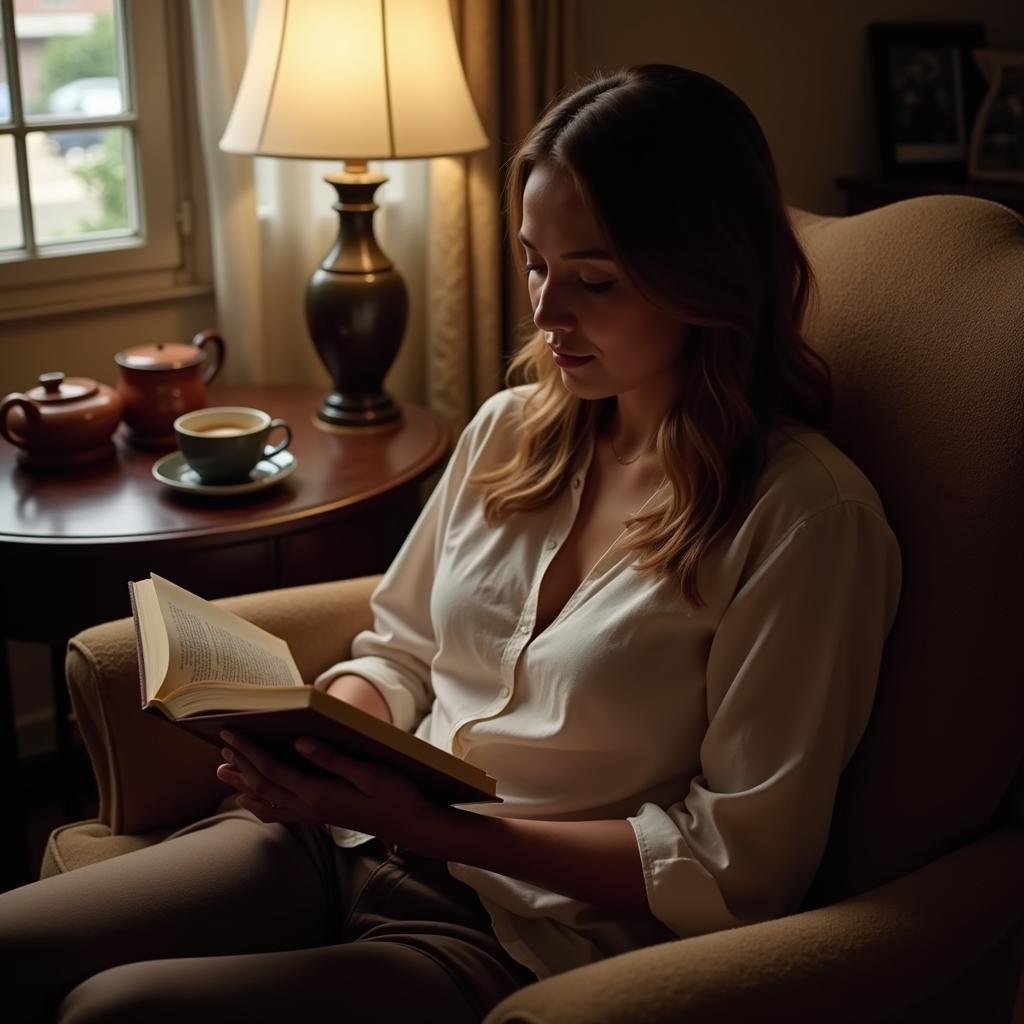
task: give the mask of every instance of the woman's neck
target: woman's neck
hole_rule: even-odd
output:
[[[610,401],[599,432],[609,443],[617,462],[627,464],[656,455],[656,440],[658,431],[668,411],[663,411],[656,405],[642,405],[621,395]]]

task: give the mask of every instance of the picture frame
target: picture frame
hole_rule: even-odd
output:
[[[985,29],[983,23],[965,23],[873,23],[868,26],[879,167],[883,177],[901,179],[962,180],[966,178],[973,121],[987,86],[971,52],[985,47]]]
[[[989,87],[977,114],[972,132],[969,160],[969,174],[972,179],[1024,184],[1024,52],[1013,53],[979,50],[973,55]]]

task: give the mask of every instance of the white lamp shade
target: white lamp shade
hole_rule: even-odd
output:
[[[368,159],[419,158],[468,152],[486,147],[487,141],[463,75],[447,0],[261,0],[240,89],[219,147],[229,152],[312,159]]]

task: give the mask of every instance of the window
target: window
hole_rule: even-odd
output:
[[[0,0],[0,315],[148,293],[167,292],[187,280],[188,177],[178,98],[185,92],[179,49],[183,36],[180,0]]]

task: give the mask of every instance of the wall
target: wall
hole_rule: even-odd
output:
[[[62,370],[69,376],[86,376],[113,386],[117,380],[117,368],[112,358],[120,350],[136,345],[167,341],[188,341],[198,330],[216,324],[212,292],[179,299],[26,319],[0,324],[0,393],[24,390],[34,385],[40,372]]]
[[[581,0],[579,72],[610,71],[629,63],[662,62],[680,64],[716,77],[743,98],[757,116],[773,150],[788,203],[820,213],[842,213],[842,193],[834,184],[837,175],[870,173],[876,170],[870,72],[865,25],[873,21],[918,22],[981,21],[986,25],[989,48],[1024,51],[1024,4],[1019,0],[787,0],[599,0]]]

